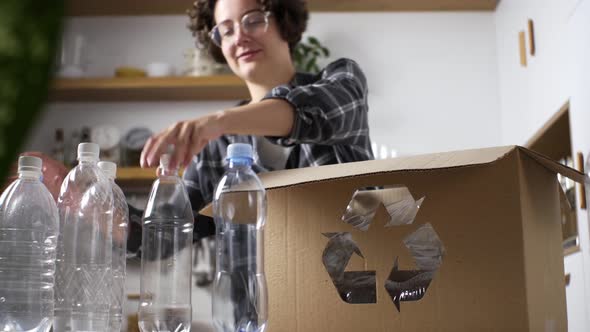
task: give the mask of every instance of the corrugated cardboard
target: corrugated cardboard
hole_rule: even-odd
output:
[[[274,172],[260,176],[267,190],[268,214],[265,232],[265,268],[269,294],[269,316],[268,331],[470,331],[567,331],[558,184],[555,175],[556,171],[579,182],[583,181],[584,175],[523,148],[513,146],[473,150]],[[426,222],[431,224],[444,244],[446,255],[423,299],[413,302],[402,302],[399,313],[383,286],[398,256],[400,270],[411,270],[415,268],[413,260],[402,240]],[[378,210],[368,231],[362,232],[340,221],[346,207],[356,189],[384,185],[407,185],[414,198],[426,197],[413,224],[387,228],[383,227],[389,217],[383,206]],[[350,231],[365,259],[354,256],[346,271],[376,270],[377,278],[377,304],[348,304],[341,299],[322,263],[322,253],[328,240],[322,233]],[[202,212],[210,215],[210,208]]]

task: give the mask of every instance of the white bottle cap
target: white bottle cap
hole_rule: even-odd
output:
[[[109,179],[116,179],[117,167],[116,163],[108,161],[100,161],[99,163],[98,161],[98,166],[105,174]]]
[[[28,171],[31,172],[37,172],[41,173],[42,169],[42,159],[38,157],[32,156],[20,156],[18,160],[18,172]]]
[[[78,159],[83,158],[91,158],[98,159],[100,150],[99,145],[95,143],[80,143],[78,146]]]
[[[230,144],[227,148],[227,155],[226,159],[239,158],[246,158],[253,159],[253,150],[251,145],[250,144],[242,143],[232,143],[234,144]]]

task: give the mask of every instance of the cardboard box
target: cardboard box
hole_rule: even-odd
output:
[[[267,190],[268,214],[265,232],[265,267],[269,296],[269,319],[267,331],[309,332],[316,331],[567,331],[567,326],[559,193],[556,171],[581,183],[583,175],[524,148],[511,146],[464,151],[273,172],[260,176]],[[378,208],[367,230],[360,230],[341,220],[357,189],[375,186],[406,185],[414,199],[425,197],[412,224],[384,227],[391,217],[382,205]],[[362,255],[352,254],[344,275],[354,275],[354,271],[373,271],[376,303],[352,304],[343,301],[347,294],[339,294],[333,280],[335,273],[326,270],[324,253],[335,234],[348,234]],[[443,262],[431,273],[432,281],[414,293],[406,291],[405,298],[422,297],[418,300],[398,302],[400,311],[385,286],[387,279],[397,273],[398,285],[420,274],[413,255],[403,241],[428,222],[444,246]],[[397,257],[398,267],[393,269]]]

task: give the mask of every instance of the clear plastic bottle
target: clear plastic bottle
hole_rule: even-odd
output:
[[[93,143],[81,143],[78,147],[78,165],[70,171],[62,184],[58,201],[58,208],[60,216],[60,229],[57,250],[55,299],[56,297],[54,332],[73,331],[108,331],[109,315],[111,304],[112,270],[112,231],[113,199],[112,190],[108,179],[98,167],[99,147]]]
[[[112,249],[112,265],[113,283],[111,289],[111,307],[109,321],[109,331],[114,332],[120,332],[123,318],[122,306],[124,302],[125,286],[127,248],[127,231],[129,218],[128,205],[124,194],[120,187],[115,183],[117,166],[114,162],[102,161],[97,164],[108,178],[113,192],[113,207],[112,240],[113,244]]]
[[[55,251],[59,224],[57,207],[50,193],[40,180],[42,163],[40,158],[27,156],[18,158],[18,179],[7,188],[0,197],[0,331],[20,331],[48,332],[53,322],[54,294]]]
[[[264,270],[264,229],[266,214],[266,196],[264,188],[256,174],[251,168],[252,162],[252,147],[247,144],[235,143],[228,147],[227,156],[229,168],[218,184],[213,202],[217,236],[216,235],[217,253],[217,270],[214,285],[212,309],[214,324],[218,332],[252,332],[265,330],[267,319],[267,291]]]
[[[144,332],[161,332],[166,331],[175,332],[190,331],[192,317],[191,292],[192,255],[193,225],[194,219],[190,202],[184,185],[178,174],[178,170],[169,168],[170,154],[161,155],[158,176],[152,187],[142,222],[142,235],[139,322],[140,330]]]

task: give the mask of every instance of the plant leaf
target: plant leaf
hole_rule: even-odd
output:
[[[64,12],[64,0],[45,1],[31,0],[1,0],[0,5],[0,79],[0,177],[4,180],[29,131],[37,119],[47,98],[50,80],[52,76],[53,59],[56,53]]]

